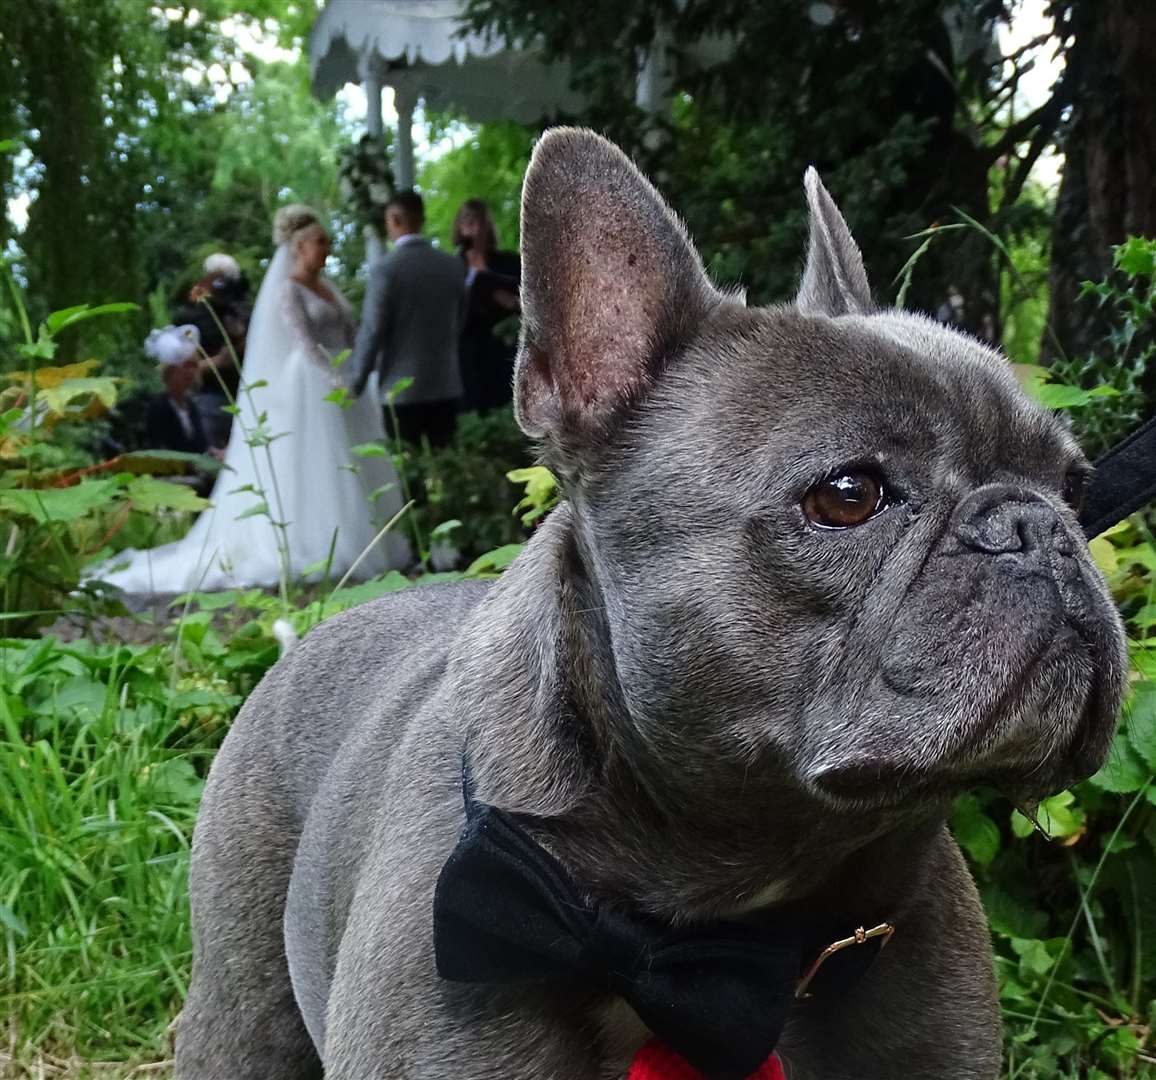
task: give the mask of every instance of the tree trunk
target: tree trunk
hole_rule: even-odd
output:
[[[1055,336],[1046,335],[1042,354],[1049,359],[1057,357],[1056,340],[1070,358],[1096,352],[1105,330],[1091,302],[1077,300],[1081,281],[1102,279],[1111,269],[1111,247],[1131,235],[1156,236],[1156,5],[1149,0],[1074,0],[1070,8],[1071,28],[1076,36],[1067,57],[1073,112],[1065,145],[1066,159],[1054,227],[1049,324]]]

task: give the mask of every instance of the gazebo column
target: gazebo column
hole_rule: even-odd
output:
[[[382,92],[382,82],[378,75],[371,71],[364,76],[363,85],[367,103],[367,132],[371,137],[380,138],[383,133]]]
[[[368,135],[379,140],[383,134],[382,97],[383,86],[380,78],[370,67],[366,71],[362,79],[367,105],[366,125]],[[366,258],[371,263],[377,260],[382,254],[382,244],[378,231],[370,226],[365,226]]]
[[[637,78],[635,92],[635,104],[645,112],[655,115],[664,115],[669,111],[670,105],[669,80],[667,69],[667,49],[670,38],[669,29],[660,23],[643,59]]]
[[[415,176],[412,124],[416,99],[414,94],[407,88],[395,87],[394,105],[398,116],[397,124],[396,185],[399,190],[413,189]]]

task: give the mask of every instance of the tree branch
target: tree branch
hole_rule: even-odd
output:
[[[1054,134],[1059,121],[1060,111],[1056,110],[1050,121],[1042,121],[1034,133],[1025,155],[1019,159],[1014,174],[1010,174],[1001,203],[1001,209],[1013,205],[1018,198],[1030,174],[1032,168],[1046,148],[1048,143]]]

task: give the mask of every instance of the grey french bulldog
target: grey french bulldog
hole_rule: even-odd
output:
[[[540,140],[523,189],[524,327],[516,375],[516,414],[566,494],[501,580],[407,590],[329,620],[283,658],[248,700],[212,767],[196,832],[191,872],[195,967],[176,1039],[180,1080],[328,1077],[332,1080],[620,1080],[649,1032],[620,997],[582,987],[461,985],[438,978],[431,925],[435,883],[463,828],[462,755],[480,801],[536,820],[536,837],[590,897],[679,926],[805,907],[855,927],[886,920],[896,932],[861,979],[793,1007],[776,1051],[790,1080],[990,1078],[1000,1070],[1000,1032],[990,939],[974,885],[943,821],[953,795],[984,782],[1027,804],[1095,771],[1106,755],[1127,675],[1122,628],[1072,510],[1089,467],[1064,426],[1022,394],[1005,359],[976,341],[911,313],[873,308],[861,257],[838,210],[812,170],[805,180],[811,235],[802,286],[793,304],[758,309],[712,286],[682,225],[627,157],[593,132],[556,128]]]

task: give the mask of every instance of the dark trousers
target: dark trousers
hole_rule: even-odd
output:
[[[385,427],[391,439],[399,437],[404,441],[420,447],[423,436],[432,448],[442,448],[449,444],[455,431],[459,403],[455,398],[440,401],[394,405],[392,415],[389,409],[385,409]],[[393,421],[396,414],[396,430]]]

